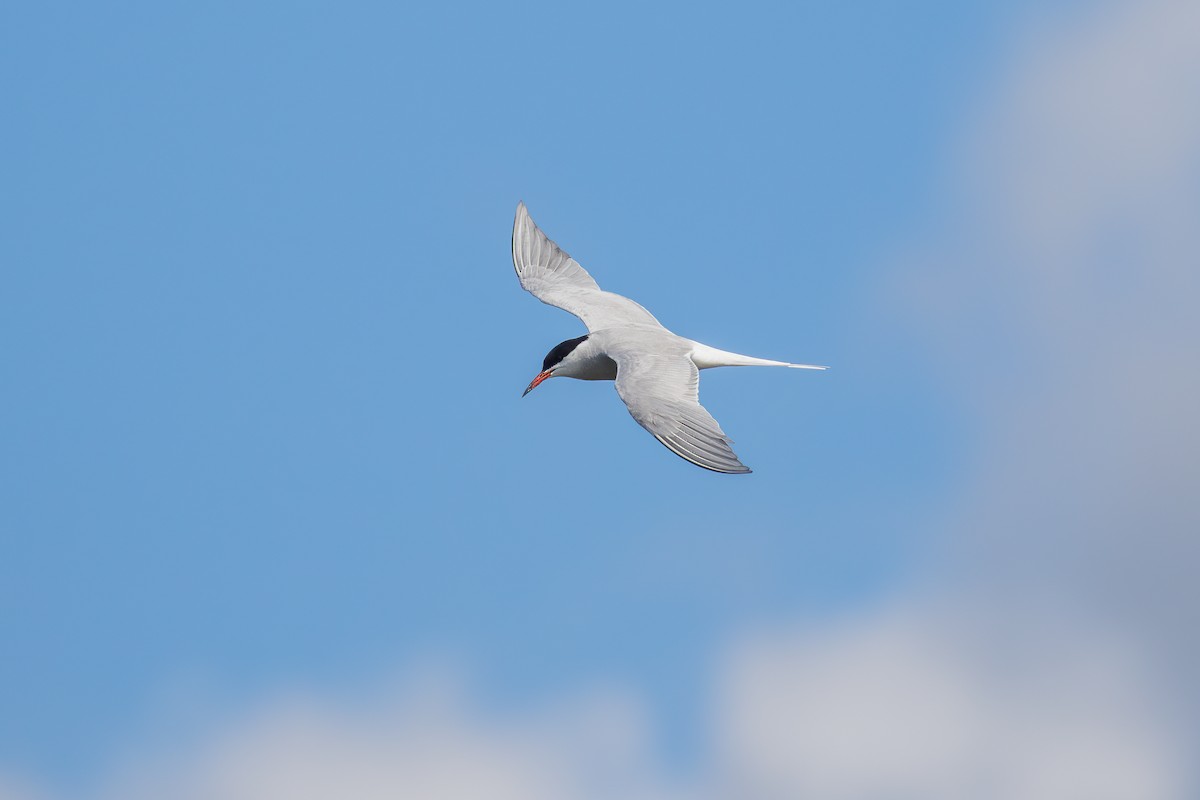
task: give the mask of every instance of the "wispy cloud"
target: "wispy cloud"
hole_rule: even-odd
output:
[[[718,725],[722,797],[863,799],[882,798],[1051,800],[1055,798],[1180,798],[1179,758],[1153,704],[1148,703],[1139,663],[1125,647],[1067,629],[1032,632],[981,615],[980,609],[944,611],[941,604],[917,604],[847,622],[825,630],[772,634],[744,643],[730,659]]]
[[[1200,429],[1194,415],[1200,396],[1200,320],[1193,311],[1200,288],[1200,101],[1200,8],[1190,2],[1112,4],[1085,19],[1030,38],[965,150],[963,229],[932,249],[936,266],[921,277],[936,308],[931,330],[939,342],[952,342],[953,373],[979,423],[982,445],[972,483],[960,501],[952,531],[959,548],[950,563],[987,601],[1024,614],[1071,614],[1127,637],[1162,669],[1176,671],[1175,701],[1198,702],[1186,676],[1200,666],[1200,630],[1186,618],[1200,596],[1187,566],[1200,559],[1200,501],[1195,490],[1200,468]]]
[[[449,677],[451,672],[432,672],[374,694],[369,703],[299,693],[266,704],[197,744],[169,748],[157,758],[133,760],[117,772],[101,796],[124,800],[171,797],[180,800],[262,800],[266,798],[445,798],[449,800],[558,800],[566,798],[628,797],[633,800],[665,797],[655,787],[657,777],[648,760],[647,729],[635,703],[611,692],[592,692],[579,702],[563,702],[547,710],[504,715],[484,712],[468,696],[461,681]]]

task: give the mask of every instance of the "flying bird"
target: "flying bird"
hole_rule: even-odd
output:
[[[542,369],[524,391],[523,397],[550,377],[567,377],[585,380],[611,380],[633,418],[671,451],[697,466],[720,473],[735,474],[751,472],[732,451],[731,441],[698,400],[699,370],[725,366],[772,366],[820,370],[826,367],[761,359],[719,350],[672,333],[638,303],[621,295],[601,290],[591,275],[537,227],[523,202],[517,206],[512,239],[512,253],[515,270],[523,288],[546,304],[562,309],[581,319],[589,333],[557,344],[545,357]]]

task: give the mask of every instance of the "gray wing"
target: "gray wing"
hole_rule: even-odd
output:
[[[522,287],[543,302],[562,309],[580,318],[590,331],[629,325],[661,325],[647,310],[628,298],[601,290],[592,277],[573,259],[537,228],[523,202],[517,206],[512,239],[512,250],[514,266]]]
[[[664,445],[682,458],[703,468],[722,473],[750,473],[750,469],[742,464],[731,448],[731,442],[714,419],[700,404],[698,398],[699,371],[683,347],[676,352],[663,353],[631,347],[609,348],[607,354],[617,362],[616,389],[634,419]]]

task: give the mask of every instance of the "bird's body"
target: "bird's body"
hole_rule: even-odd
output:
[[[674,453],[699,466],[722,473],[750,473],[731,450],[731,441],[698,401],[699,370],[723,366],[779,366],[808,369],[825,369],[821,367],[761,359],[720,350],[674,334],[661,325],[646,309],[626,297],[601,290],[588,273],[538,229],[522,202],[517,209],[513,235],[513,262],[522,286],[541,300],[578,316],[589,329],[589,334],[559,343],[546,357],[542,370],[526,390],[526,394],[549,377],[569,377],[584,380],[613,380],[632,417]]]

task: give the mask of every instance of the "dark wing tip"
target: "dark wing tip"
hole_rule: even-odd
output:
[[[657,440],[683,460],[707,470],[723,474],[749,474],[753,471],[741,462],[730,449],[727,455],[716,456],[702,451],[693,444],[683,440],[657,434],[653,434]]]

